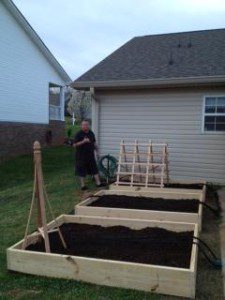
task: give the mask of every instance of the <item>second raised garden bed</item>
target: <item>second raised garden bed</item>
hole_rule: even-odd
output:
[[[80,280],[97,284],[142,290],[158,293],[194,298],[195,294],[197,259],[197,246],[193,241],[193,237],[198,237],[198,224],[149,221],[145,220],[132,220],[126,219],[85,217],[68,215],[62,215],[57,220],[63,234],[68,249],[64,249],[56,232],[49,234],[51,253],[45,253],[43,239],[38,231],[28,237],[26,250],[22,250],[23,240],[7,249],[7,257],[8,269],[24,273],[53,277]],[[49,230],[54,228],[56,222],[51,222],[48,226]]]
[[[177,189],[172,192],[165,189],[146,192],[142,191],[135,191],[103,190],[88,198],[75,206],[75,214],[79,215],[122,218],[141,219],[164,221],[196,223],[197,223],[201,229],[202,215],[203,208],[201,203],[205,201],[205,186],[204,189],[200,190],[181,192]]]

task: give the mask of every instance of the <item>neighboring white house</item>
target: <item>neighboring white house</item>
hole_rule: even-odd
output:
[[[59,143],[63,139],[64,109],[64,88],[71,80],[70,78],[45,45],[37,34],[11,0],[1,0],[0,3],[0,157],[29,152],[32,148],[32,143],[34,139],[40,139],[42,143],[48,142]]]
[[[225,50],[225,28],[216,30],[211,30],[139,37],[133,39],[120,48],[89,71],[74,81],[73,86],[78,89],[92,90],[94,94],[93,107],[93,128],[97,135],[101,154],[109,154],[118,155],[120,138],[125,138],[128,142],[137,139],[142,142],[150,139],[154,141],[164,141],[168,143],[169,147],[170,175],[172,179],[205,180],[225,184]]]

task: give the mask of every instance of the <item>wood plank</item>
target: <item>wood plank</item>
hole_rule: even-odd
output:
[[[185,191],[177,189],[170,190],[158,188],[148,188],[144,190],[143,189],[139,190],[133,190],[131,189],[123,190],[118,189],[114,190],[102,190],[94,195],[98,196],[105,195],[126,195],[134,197],[144,197],[156,198],[177,199],[196,199],[200,200],[200,199],[202,192],[200,191],[195,190],[194,192],[191,190],[185,190]]]
[[[100,225],[104,227],[113,226],[124,226],[128,227],[132,229],[136,229],[138,230],[147,227],[158,227],[178,232],[185,230],[186,231],[190,230],[194,230],[194,224],[192,223],[163,221],[163,222],[156,220],[149,220],[131,219],[125,218],[121,219],[115,218],[111,218],[94,216],[72,215],[64,215],[65,224],[66,223],[74,223],[85,224],[85,223],[93,225]]]
[[[166,143],[152,143],[152,146],[159,147],[163,147],[167,145]],[[132,143],[126,142],[122,144],[124,145],[128,146],[127,145],[131,146],[135,145]],[[139,143],[139,146],[147,146],[150,144],[148,143]]]
[[[121,175],[132,175],[130,176],[137,175],[143,175],[144,177],[145,173],[133,172],[133,170],[130,172],[121,172],[121,171],[116,173],[118,176],[118,174]],[[161,176],[161,173],[153,173],[155,174],[148,173],[148,176],[152,176],[151,177],[155,176],[161,178],[162,174]],[[128,182],[120,182],[123,184],[131,184]],[[140,184],[140,183],[134,183],[136,184]],[[141,184],[143,187],[143,183],[141,183]],[[157,165],[155,164],[154,164],[155,166]],[[164,174],[163,176],[165,176]]]
[[[198,254],[198,246],[194,244],[193,244],[192,248],[191,259],[190,268],[192,272],[193,276],[191,277],[190,288],[190,293],[194,299],[195,297],[196,290],[195,283],[196,285],[197,272]],[[199,229],[198,224],[195,224],[194,236],[199,237]]]
[[[134,190],[136,190],[138,185],[139,186],[141,187],[139,188],[146,188],[144,187],[143,187],[143,183],[139,183],[135,182],[133,186],[130,186],[130,182],[124,182],[120,181],[122,182],[118,182],[118,188],[121,189],[123,188],[119,188],[125,185],[131,187],[129,188],[134,188]],[[159,184],[153,183],[148,183],[148,187],[159,187]]]
[[[152,188],[150,187],[146,188],[140,183],[135,183],[135,186],[131,187],[127,186],[125,182],[121,182],[121,184],[120,186],[116,186],[113,182],[113,184],[109,185],[109,189],[112,190],[124,190],[129,191],[127,190],[134,191],[156,191],[161,190],[162,192],[162,189],[156,188]],[[164,190],[169,193],[171,192],[175,192],[180,191],[180,193],[197,193],[201,194],[202,193],[202,189],[197,189],[179,188],[165,187],[163,190]]]
[[[155,152],[151,154],[140,152],[138,152],[140,153],[135,155],[137,156],[146,156],[144,157],[151,156],[160,156],[163,154],[160,152]],[[127,152],[124,154],[121,155],[124,156],[126,155],[129,156],[133,156],[134,154],[131,152]]]
[[[72,256],[55,254],[50,253],[50,254],[27,251],[22,250],[8,249],[7,252],[8,269],[11,270],[31,274],[58,278],[73,279],[101,285],[121,287],[122,288],[128,288],[152,292],[193,298],[194,296],[192,290],[195,290],[194,274],[195,273],[188,269],[174,268],[134,263],[123,262],[90,258]]]
[[[150,210],[127,209],[116,208],[94,207],[88,206],[84,206],[76,205],[75,208],[75,214],[82,216],[89,216],[113,218],[122,218],[133,219],[150,220],[154,220],[164,222],[162,221],[193,223],[199,223],[199,218],[198,213],[189,213],[164,211]]]
[[[198,222],[199,230],[201,233],[202,227],[203,211],[203,205],[199,205],[199,215]],[[199,201],[204,203],[206,199],[206,185],[204,185],[203,188],[202,192],[200,196],[200,197]]]
[[[146,166],[146,165],[153,166],[161,166],[165,165],[161,163],[154,163],[148,162],[150,163],[146,162],[148,163],[144,162],[134,162],[136,163],[130,162],[123,162],[123,165],[137,165],[137,166],[141,165]],[[142,174],[144,175],[143,172]]]

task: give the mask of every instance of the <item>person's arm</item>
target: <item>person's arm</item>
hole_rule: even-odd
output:
[[[90,141],[86,136],[82,141],[81,138],[79,131],[75,136],[73,144],[73,147],[78,147],[84,145],[86,143],[90,142]]]
[[[90,143],[90,140],[88,138],[84,138],[82,141],[74,142],[73,145],[74,147],[78,147],[83,145],[87,143]]]

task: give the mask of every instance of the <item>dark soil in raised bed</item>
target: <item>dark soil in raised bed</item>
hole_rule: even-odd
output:
[[[69,249],[64,249],[59,238],[58,233],[54,232],[49,234],[50,238],[51,253],[55,253],[79,256],[133,262],[149,264],[169,266],[185,268],[189,268],[191,253],[193,236],[193,232],[176,232],[170,231],[160,228],[146,228],[139,230],[135,230],[122,226],[103,227],[96,225],[78,224],[70,223],[61,225],[62,233]],[[43,239],[41,241],[27,247],[27,250],[42,252],[45,251]]]
[[[96,200],[89,204],[89,206],[98,207],[122,208],[127,209],[153,210],[162,211],[186,212],[191,213],[197,213],[199,206],[199,201],[196,199],[184,199],[180,200],[172,199],[154,198],[142,197],[137,197],[122,195],[103,195]]]
[[[173,188],[188,189],[196,189],[201,190],[203,188],[203,184],[199,183],[193,184],[188,184],[174,183],[171,183],[163,185],[168,188]]]

